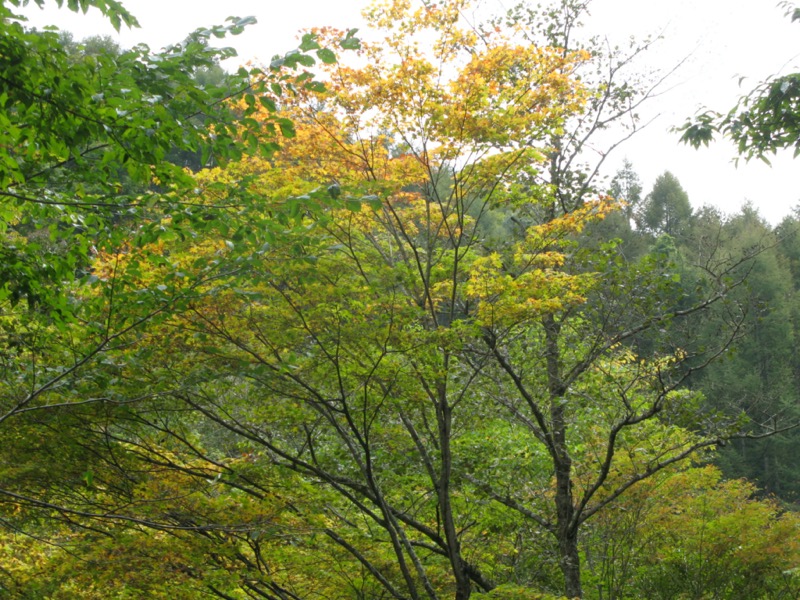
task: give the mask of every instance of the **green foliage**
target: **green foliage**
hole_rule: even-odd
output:
[[[695,147],[709,144],[717,133],[729,138],[736,144],[738,153],[746,159],[758,158],[769,164],[768,156],[780,150],[794,148],[794,157],[800,156],[800,72],[770,78],[739,99],[735,106],[726,113],[706,111],[695,116],[677,130],[682,132],[681,141]],[[787,16],[791,16],[792,21],[798,20],[798,9],[783,1]]]
[[[207,286],[235,268],[221,254],[171,261],[162,244],[207,236],[223,236],[231,246],[243,238],[241,215],[254,205],[239,183],[217,185],[214,192],[237,199],[218,206],[199,200],[196,177],[172,159],[182,152],[203,156],[203,164],[224,164],[253,154],[270,155],[278,148],[277,135],[292,135],[292,123],[284,117],[251,118],[260,108],[249,98],[271,98],[321,87],[302,67],[317,60],[301,51],[290,52],[273,68],[219,76],[218,60],[235,55],[233,49],[210,47],[211,39],[239,33],[254,20],[233,18],[227,24],[193,32],[182,42],[155,54],[143,45],[123,51],[101,39],[78,44],[53,30],[29,31],[8,7],[22,4],[13,1],[0,4],[0,76],[3,82],[0,105],[0,234],[3,249],[0,270],[0,448],[0,518],[11,549],[4,557],[0,596],[12,590],[12,597],[193,597],[208,585],[203,566],[236,551],[239,542],[224,536],[201,535],[163,506],[180,497],[186,510],[214,519],[216,490],[182,480],[187,487],[172,492],[158,477],[168,465],[203,481],[214,480],[220,471],[183,462],[146,436],[146,422],[128,409],[134,402],[161,398],[168,362],[158,368],[150,362],[153,350],[136,344],[208,291]],[[100,8],[116,27],[136,22],[117,2],[67,2],[69,9]],[[268,216],[261,212],[264,236],[283,230],[299,220],[298,208],[291,217],[275,206]],[[139,526],[184,533],[183,557],[165,558],[167,536],[139,530]],[[68,552],[17,542],[14,532],[45,537]],[[26,546],[32,558],[27,565],[9,557]],[[127,562],[142,566],[141,573],[113,571]],[[75,567],[78,557],[98,565],[98,572]],[[191,555],[198,540],[204,549],[196,560]],[[63,516],[64,528],[51,523],[56,514]],[[194,439],[190,429],[182,428],[182,440]],[[238,524],[251,518],[239,512]]]
[[[587,549],[589,572],[587,588],[604,589],[603,597],[626,598],[697,598],[714,597],[734,599],[779,597],[797,592],[790,579],[785,574],[800,558],[796,534],[799,523],[796,514],[783,512],[774,501],[756,498],[754,485],[739,480],[723,481],[717,468],[706,466],[665,473],[642,485],[613,509],[601,516],[590,528]]]
[[[714,586],[762,595],[797,558],[789,535],[797,525],[743,482],[721,483],[715,470],[681,472],[676,465],[707,457],[710,448],[743,431],[745,423],[685,384],[699,367],[725,349],[743,319],[733,295],[746,268],[733,248],[703,256],[705,271],[693,270],[683,233],[701,231],[676,180],[666,173],[638,212],[638,184],[629,164],[613,186],[632,206],[615,214],[613,200],[591,198],[591,176],[565,153],[553,154],[568,124],[582,131],[604,107],[627,107],[636,90],[617,82],[588,93],[574,73],[597,56],[501,37],[487,57],[473,25],[458,29],[464,10],[441,4],[413,14],[402,2],[377,7],[371,17],[389,31],[385,44],[360,46],[354,31],[305,34],[298,50],[273,59],[270,69],[223,75],[216,62],[233,51],[208,47],[210,39],[240,32],[250,18],[199,31],[158,55],[141,46],[124,52],[101,42],[75,46],[53,32],[28,32],[13,17],[2,21],[5,93],[0,134],[11,150],[1,170],[2,222],[0,377],[0,592],[16,597],[111,598],[418,598],[553,600],[563,590],[590,598],[598,584],[617,594],[680,594],[681,557],[701,557],[718,572],[730,561],[749,578],[715,572]],[[465,82],[488,77],[497,88],[442,84],[438,70],[407,40],[421,28],[441,36],[435,52],[465,54]],[[550,85],[534,105],[514,111],[519,59]],[[558,45],[586,6],[570,0],[547,16],[546,40]],[[333,65],[339,51],[361,48],[364,70],[336,65],[328,90],[305,69]],[[775,281],[782,264],[763,261],[765,303],[788,292]],[[181,152],[203,157],[198,173],[177,164]],[[386,47],[406,53],[402,74],[394,59],[380,62]],[[116,3],[68,2],[72,8],[117,10]],[[657,239],[630,225],[642,213]],[[749,240],[752,222],[735,224],[738,239]],[[515,24],[536,22],[532,13],[508,16]],[[739,506],[762,534],[726,506]],[[724,546],[735,538],[748,552]]]
[[[634,170],[631,162],[626,159],[612,180],[608,194],[624,204],[622,212],[630,219],[633,219],[638,212],[639,206],[642,201],[642,187],[640,179]]]
[[[740,213],[725,220],[712,219],[694,226],[694,235],[699,239],[716,239],[722,253],[749,253],[754,256],[752,268],[746,269],[747,283],[739,289],[730,291],[729,298],[747,309],[747,319],[743,324],[747,332],[718,363],[712,365],[695,381],[716,409],[729,412],[742,411],[754,422],[772,424],[778,428],[796,423],[799,415],[796,406],[797,372],[794,352],[797,344],[796,315],[796,275],[792,267],[796,241],[794,219],[786,219],[780,228],[773,229],[748,205]],[[729,477],[748,477],[768,491],[792,503],[798,496],[796,462],[790,458],[798,441],[798,433],[791,427],[777,435],[759,439],[735,441],[720,450],[719,463]],[[699,323],[704,338],[710,339],[718,334],[715,330]],[[695,248],[688,251],[694,253],[699,250]]]
[[[488,600],[567,600],[563,597],[559,597],[552,595],[539,593],[518,586],[510,585],[501,585],[490,592],[485,594],[476,594],[476,598]]]
[[[683,189],[675,176],[669,172],[665,172],[657,178],[650,193],[646,197],[642,206],[641,217],[642,224],[650,231],[657,234],[666,234],[672,236],[680,235],[688,225],[692,214],[692,210],[687,193]]]
[[[0,283],[0,300],[26,301],[62,316],[61,296],[54,291],[86,274],[89,252],[130,244],[130,229],[119,225],[137,223],[139,239],[152,241],[162,235],[191,235],[176,229],[206,229],[215,221],[224,221],[227,213],[212,206],[198,207],[185,199],[196,183],[182,165],[167,160],[177,153],[202,153],[202,165],[240,159],[245,153],[271,153],[276,149],[275,132],[291,135],[291,125],[284,119],[252,119],[257,108],[249,102],[237,108],[235,98],[272,97],[284,90],[298,90],[316,83],[295,69],[315,60],[301,51],[290,53],[272,70],[240,70],[236,76],[212,79],[202,74],[218,69],[218,60],[235,55],[234,49],[210,47],[209,40],[240,32],[254,20],[231,18],[228,25],[196,30],[183,41],[156,54],[143,45],[124,51],[91,40],[78,48],[53,31],[27,31],[4,2],[0,35],[0,53],[5,57],[0,72],[4,85],[0,100],[0,144],[7,149],[0,158],[0,231],[5,237],[4,266]],[[73,10],[96,6],[110,17],[131,24],[135,21],[115,2],[69,2]]]
[[[651,566],[642,578],[641,590],[652,598],[700,597],[712,593],[721,598],[738,599],[768,597],[781,593],[784,583],[783,572],[795,566],[798,559],[797,532],[799,523],[795,514],[783,514],[774,502],[753,500],[754,486],[741,481],[720,482],[718,472],[697,470],[677,478],[676,484],[666,483],[672,506],[665,506],[653,525],[652,533],[661,537],[651,557]]]
[[[800,74],[795,73],[773,78],[763,83],[741,99],[729,113],[723,114],[709,111],[695,117],[694,121],[686,124],[682,128],[681,141],[696,147],[709,144],[717,131],[736,142],[738,154],[748,159],[756,157],[770,164],[767,156],[782,149],[794,148],[794,157],[800,156]]]

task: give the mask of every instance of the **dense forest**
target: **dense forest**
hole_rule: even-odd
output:
[[[639,129],[639,110],[659,92],[663,79],[643,76],[642,55],[655,41],[618,49],[579,35],[589,4],[582,0],[520,6],[477,22],[468,0],[376,2],[364,12],[371,31],[320,29],[303,34],[299,46],[264,65],[227,73],[219,65],[236,51],[210,42],[239,34],[255,20],[235,17],[155,53],[144,44],[125,50],[106,37],[77,41],[64,31],[31,29],[16,13],[26,0],[0,0],[0,589],[8,599],[446,599],[800,599],[800,212],[771,226],[749,204],[733,215],[693,205],[676,176],[666,171],[645,191],[632,162],[606,176],[606,158]],[[674,135],[690,145],[733,142],[743,160],[800,148],[800,73],[773,78],[732,103],[730,112],[697,114]],[[117,29],[138,23],[116,0],[55,0],[73,11],[100,10]],[[800,10],[784,3],[788,19],[800,20]]]

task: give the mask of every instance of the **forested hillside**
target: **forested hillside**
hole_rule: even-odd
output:
[[[662,89],[660,77],[633,77],[652,41],[619,49],[578,35],[588,3],[562,0],[543,8],[525,4],[479,21],[468,0],[437,3],[377,2],[365,11],[370,31],[320,29],[301,34],[299,46],[263,65],[226,73],[219,64],[236,53],[210,41],[240,34],[254,19],[234,18],[156,53],[143,45],[124,50],[104,37],[78,41],[63,32],[30,30],[16,13],[25,0],[0,1],[0,599],[446,599],[763,599],[800,597],[800,356],[800,214],[772,227],[749,205],[733,216],[695,205],[669,170],[645,191],[631,162],[607,178],[606,158],[639,129],[639,110]],[[797,75],[764,83],[726,115],[705,112],[683,128],[684,141],[699,145],[719,135],[733,139],[746,159],[798,145]],[[67,0],[68,9],[100,9],[117,28],[137,23],[115,0]]]

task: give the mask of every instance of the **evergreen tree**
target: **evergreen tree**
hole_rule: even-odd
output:
[[[716,227],[711,221],[694,226],[693,237],[721,240],[719,254],[746,253],[754,256],[754,262],[747,275],[747,286],[730,293],[740,305],[748,306],[748,315],[742,335],[726,359],[710,366],[698,383],[712,406],[720,410],[743,412],[751,421],[759,423],[793,423],[798,419],[796,352],[797,283],[792,271],[790,256],[796,251],[794,237],[783,233],[783,239],[777,238],[768,223],[750,206],[746,205],[739,213]],[[741,439],[721,449],[719,463],[728,477],[746,477],[755,481],[764,489],[788,501],[796,500],[799,491],[800,472],[793,457],[797,455],[800,438],[792,429],[763,439]],[[712,328],[705,328],[704,336],[709,342],[717,333]],[[779,232],[790,230],[789,223],[785,221]]]
[[[609,194],[620,202],[624,202],[623,214],[630,220],[635,219],[638,210],[642,200],[642,187],[640,178],[633,168],[633,164],[626,158],[623,162],[623,166],[617,172],[612,180],[609,190]],[[637,227],[641,225],[637,222]]]
[[[688,224],[692,215],[692,211],[688,196],[676,177],[670,171],[666,171],[657,178],[652,190],[643,202],[641,220],[647,230],[659,234],[664,233],[674,236],[679,235]]]

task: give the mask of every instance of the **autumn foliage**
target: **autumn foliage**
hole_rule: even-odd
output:
[[[694,298],[678,298],[677,279],[653,260],[626,265],[613,240],[593,241],[590,230],[619,207],[586,177],[563,166],[565,140],[603,104],[609,88],[580,76],[597,55],[551,36],[533,43],[524,18],[491,19],[466,0],[419,4],[393,0],[367,8],[367,33],[318,29],[303,36],[299,52],[250,72],[252,92],[229,100],[228,108],[243,119],[234,137],[244,155],[183,175],[192,185],[168,186],[174,210],[160,211],[156,191],[145,215],[147,226],[130,225],[117,242],[92,250],[84,283],[69,290],[76,318],[38,333],[59,340],[61,352],[47,354],[48,368],[65,370],[16,413],[14,446],[26,459],[0,463],[0,473],[19,491],[3,491],[0,518],[35,537],[0,536],[0,587],[20,597],[77,598],[299,598],[526,599],[591,596],[590,585],[612,591],[613,597],[702,597],[711,586],[702,569],[732,561],[761,582],[756,592],[792,584],[797,522],[744,482],[721,482],[717,470],[701,466],[721,439],[741,433],[743,422],[710,413],[701,427],[693,417],[703,397],[684,385],[704,357],[645,336],[668,322],[700,313],[722,297],[713,286]],[[742,590],[742,576],[719,579],[717,589]],[[80,340],[98,340],[84,359],[75,350]],[[700,583],[689,590],[688,565],[697,558],[704,566],[690,572]],[[49,451],[60,437],[70,440],[59,454]],[[34,438],[50,453],[45,469]],[[33,365],[40,355],[31,345],[24,357]],[[744,514],[768,532],[757,536]],[[91,364],[91,378],[71,378]],[[564,3],[577,16],[584,8]]]

